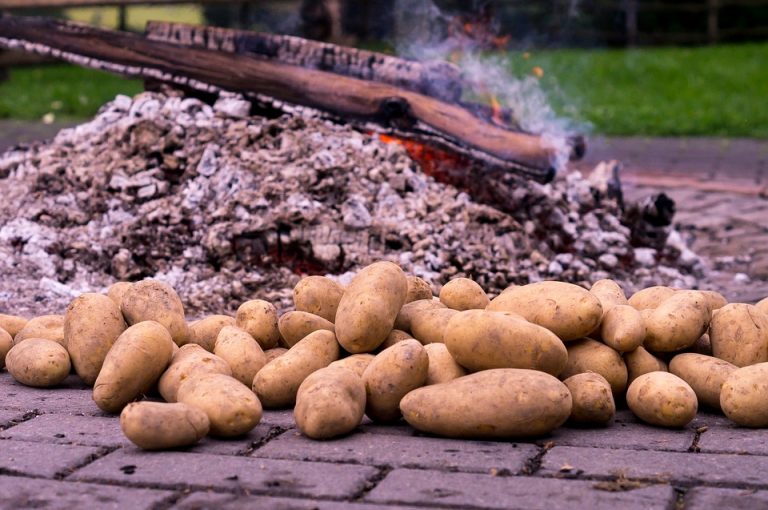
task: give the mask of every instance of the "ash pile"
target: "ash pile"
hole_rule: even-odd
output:
[[[552,278],[584,284],[609,276],[624,284],[626,292],[656,284],[694,288],[703,265],[668,228],[655,248],[634,248],[617,198],[606,192],[609,173],[604,166],[587,178],[572,172],[546,186],[524,181],[509,191],[507,212],[472,200],[469,195],[423,174],[401,146],[316,117],[286,114],[273,118],[250,115],[251,104],[236,95],[222,95],[213,106],[181,95],[145,92],[133,98],[120,96],[104,106],[92,121],[60,132],[52,141],[14,149],[0,156],[0,311],[29,314],[62,312],[74,294],[102,289],[117,281],[154,277],[176,287],[191,312],[233,312],[242,301],[257,297],[288,307],[292,288],[303,274],[343,274],[380,259],[394,260],[407,271],[432,282],[436,290],[451,277],[468,276],[493,293],[510,285]]]

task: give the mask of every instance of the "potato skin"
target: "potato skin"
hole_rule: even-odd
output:
[[[232,371],[232,376],[244,385],[250,387],[256,374],[266,363],[266,356],[257,342],[245,331],[234,326],[226,326],[220,330],[215,343],[214,353],[228,363]]]
[[[655,371],[668,371],[666,363],[650,353],[646,349],[641,346],[635,350],[624,354],[624,361],[627,367],[628,373],[628,383],[631,384],[638,376]]]
[[[341,298],[336,317],[336,334],[339,344],[347,351],[353,354],[373,351],[382,343],[393,328],[395,320],[406,299],[407,293],[407,278],[400,267],[390,262],[377,262],[362,269],[353,279]]]
[[[13,339],[11,335],[4,329],[0,328],[0,370],[5,366],[5,359],[8,353],[13,346]]]
[[[35,387],[50,387],[58,385],[68,376],[71,370],[70,358],[65,348],[58,343],[47,339],[30,338],[14,346],[9,350],[5,360],[7,370],[15,380],[24,385]]]
[[[767,297],[755,303],[756,308],[765,314],[768,314],[768,297]]]
[[[132,285],[132,283],[128,282],[117,282],[110,286],[107,291],[107,296],[121,309],[123,298],[125,294]]]
[[[718,358],[692,353],[683,353],[675,356],[670,362],[669,371],[687,382],[696,394],[698,402],[720,411],[720,396],[721,388],[728,376],[739,367]]]
[[[302,382],[297,393],[294,415],[297,426],[304,435],[313,439],[328,439],[344,435],[355,429],[361,422],[364,414],[366,398],[365,384],[362,379],[351,370],[346,368],[329,366],[311,374]]]
[[[673,295],[676,291],[670,287],[660,286],[653,286],[641,290],[632,295],[628,300],[628,304],[638,310],[649,309],[654,309],[661,305],[661,303]]]
[[[714,356],[740,367],[768,361],[768,316],[760,311],[757,307],[748,304],[734,303],[720,308],[712,319],[709,332],[712,351]]]
[[[319,316],[330,322],[334,322],[339,303],[344,292],[344,290],[342,286],[329,278],[322,276],[308,276],[299,281],[293,291],[293,298],[296,310],[311,313]]]
[[[319,330],[309,334],[281,356],[266,364],[256,375],[253,381],[253,390],[265,408],[281,408],[290,406],[294,404],[298,389],[303,381],[312,373],[327,366],[339,358],[339,345],[333,332],[326,330]]]
[[[125,331],[127,327],[120,309],[111,299],[101,294],[87,293],[81,295],[72,301],[68,307],[64,318],[63,329],[65,341],[74,368],[80,378],[87,384],[93,386],[98,376],[108,352],[121,334]]]
[[[410,333],[413,318],[419,313],[424,310],[440,308],[446,308],[439,300],[430,298],[431,299],[425,299],[417,300],[404,304],[399,311],[394,324],[394,329],[405,331]]]
[[[531,437],[547,434],[564,423],[571,413],[572,399],[567,387],[553,376],[542,372],[524,369],[492,369],[468,375],[445,383],[428,386],[411,391],[399,403],[406,422],[418,430],[451,438],[506,439]]]
[[[171,345],[173,341],[167,329],[160,323],[153,321],[144,321],[131,326],[119,336],[105,358],[102,368],[94,384],[93,399],[99,408],[107,412],[116,413],[120,411],[130,402],[138,398],[151,389],[163,373],[170,362],[173,350]]]
[[[120,423],[122,431],[128,439],[140,448],[147,450],[161,450],[189,446],[196,443],[208,433],[210,424],[208,417],[202,410],[182,403],[165,403],[144,401],[130,403],[122,411],[120,415]]]
[[[379,351],[383,350],[401,341],[402,341],[414,338],[410,334],[404,331],[396,329],[393,329],[387,336],[385,340],[379,347]]]
[[[667,427],[685,427],[695,416],[698,408],[698,404],[695,392],[685,381],[674,375],[667,372],[651,372],[640,376],[629,386],[626,397],[629,408],[641,420],[652,425]]]
[[[281,337],[289,347],[293,346],[312,332],[320,330],[325,330],[335,332],[335,327],[333,323],[317,315],[301,311],[292,311],[286,313],[281,316],[278,322],[278,326]]]
[[[176,344],[181,346],[189,342],[189,331],[185,318],[184,308],[180,298],[173,288],[162,282],[155,280],[144,280],[132,284],[124,294],[121,304],[122,312],[128,325],[133,325],[145,321],[155,321],[167,328]]]
[[[428,373],[425,385],[429,385],[443,383],[467,375],[467,370],[457,363],[448,350],[445,344],[439,343],[432,343],[424,346],[424,348],[428,356]]]
[[[363,353],[365,354],[355,354],[333,362],[328,367],[341,368],[345,368],[354,372],[358,377],[362,377],[363,373],[370,363],[375,357],[373,354]]]
[[[236,321],[235,325],[249,333],[259,344],[263,350],[267,350],[277,347],[281,337],[278,327],[278,318],[277,309],[269,302],[262,300],[250,300],[241,304],[236,313]]]
[[[428,356],[422,345],[416,340],[408,340],[398,343],[378,354],[365,370],[362,377],[366,387],[366,403],[365,414],[374,421],[383,422],[390,422],[398,420],[401,415],[399,405],[402,398],[410,391],[424,385],[428,375]]]
[[[258,399],[249,388],[230,376],[216,373],[209,373],[185,381],[179,388],[177,395],[178,401],[201,410],[207,415],[210,422],[210,434],[219,437],[236,437],[246,434],[260,422],[262,415],[262,407]]]
[[[212,315],[204,318],[189,325],[189,343],[193,343],[199,345],[209,352],[213,352],[216,341],[220,331],[226,326],[235,326],[235,318],[225,315]]]
[[[720,397],[720,406],[726,416],[732,421],[740,426],[761,428],[768,427],[768,408],[765,404],[768,399],[768,361],[736,369],[728,376],[722,386]]]
[[[445,329],[443,340],[448,350],[457,363],[471,371],[477,371],[495,368],[521,368],[539,370],[556,376],[565,369],[568,358],[566,347],[556,335],[547,329],[504,313],[481,310],[468,310],[457,314],[450,319]]]
[[[705,297],[708,303],[710,310],[713,311],[717,310],[727,305],[728,303],[727,299],[720,293],[716,291],[708,290],[699,290]]]
[[[231,368],[225,360],[207,351],[197,344],[186,344],[174,353],[169,366],[163,373],[158,382],[158,390],[167,403],[176,403],[178,389],[187,379],[199,377],[204,374],[215,373],[231,376],[232,372]]]
[[[610,347],[619,352],[629,352],[634,350],[643,345],[646,334],[646,328],[641,313],[631,306],[625,305],[615,305],[608,310],[604,315],[600,327],[600,336],[603,342]]]
[[[580,425],[592,425],[605,426],[612,420],[615,415],[616,408],[610,384],[605,378],[598,374],[590,372],[575,375],[562,381],[568,388],[572,397],[572,410],[569,419],[574,423]]]
[[[440,301],[449,308],[460,311],[475,309],[485,309],[490,302],[490,300],[481,286],[472,280],[467,278],[454,278],[443,286],[440,292],[439,297]]]
[[[270,362],[288,352],[288,349],[280,347],[274,347],[276,348],[269,349],[265,351],[265,364]]]
[[[591,372],[597,373],[604,377],[610,384],[614,395],[622,394],[627,386],[628,373],[627,368],[619,353],[604,344],[591,339],[587,338],[567,344],[568,358],[565,369],[560,374],[560,378],[564,379],[580,373]]]
[[[0,328],[6,331],[12,338],[16,336],[18,332],[22,330],[28,321],[27,319],[19,316],[4,314],[0,313]]]
[[[673,295],[661,303],[649,316],[645,321],[646,335],[644,346],[648,350],[656,352],[673,352],[682,350],[691,346],[705,333],[710,322],[711,314],[706,298],[698,291],[682,291],[675,291]]]
[[[24,326],[14,337],[14,345],[30,338],[41,338],[50,340],[58,343],[67,349],[66,337],[64,331],[65,316],[61,315],[45,315],[31,318]]]
[[[406,303],[424,299],[431,300],[433,297],[432,290],[430,284],[420,277],[409,275],[407,278],[407,289]]]
[[[493,311],[507,311],[517,313],[530,322],[537,324],[552,331],[563,341],[575,340],[587,336],[598,327],[603,314],[602,307],[597,297],[581,287],[568,283],[553,281],[544,281],[513,288],[504,292],[491,301],[486,310]]]
[[[597,297],[601,304],[604,316],[609,310],[618,305],[627,305],[628,302],[623,290],[615,281],[608,279],[602,279],[593,283],[590,292]]]
[[[447,308],[436,308],[419,311],[414,315],[411,321],[411,334],[423,344],[436,343],[443,343],[445,334],[449,321],[460,312]]]

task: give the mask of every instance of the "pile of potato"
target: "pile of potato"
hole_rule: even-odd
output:
[[[106,412],[119,413],[123,433],[142,449],[162,449],[190,445],[205,436],[230,437],[244,435],[259,423],[263,409],[293,408],[297,426],[308,438],[331,439],[355,430],[366,414],[373,422],[396,423],[402,418],[419,431],[455,438],[521,438],[547,434],[567,421],[588,426],[605,426],[613,420],[617,400],[623,400],[642,421],[658,426],[681,427],[693,420],[700,404],[723,412],[738,425],[768,427],[768,298],[755,305],[728,302],[717,292],[651,287],[626,298],[621,288],[611,280],[597,281],[589,291],[572,284],[550,281],[510,287],[492,300],[475,281],[460,277],[444,285],[437,299],[426,281],[406,274],[392,262],[377,262],[361,270],[345,289],[328,277],[310,276],[300,281],[294,290],[295,309],[280,316],[272,304],[257,299],[243,303],[234,317],[218,314],[188,323],[181,299],[171,287],[155,280],[114,284],[106,294],[87,293],[75,298],[63,316],[51,315],[30,319],[0,314],[0,360],[19,383],[39,387],[57,386],[74,370],[93,390],[93,401]]]

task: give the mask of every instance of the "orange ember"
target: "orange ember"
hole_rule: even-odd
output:
[[[418,163],[424,173],[432,177],[441,182],[452,184],[456,184],[456,177],[465,175],[466,169],[470,164],[469,160],[465,157],[428,145],[413,140],[382,134],[378,134],[379,139],[386,143],[396,143],[404,147],[409,156]]]
[[[492,94],[490,97],[490,102],[492,110],[492,114],[491,118],[492,122],[499,126],[503,127],[507,126],[503,119],[501,104],[499,102],[496,96]]]

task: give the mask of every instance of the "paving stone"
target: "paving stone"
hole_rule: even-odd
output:
[[[612,477],[621,476],[632,479],[694,483],[701,482],[723,484],[768,485],[768,457],[724,454],[685,453],[588,448],[563,446],[553,448],[544,456],[540,474],[564,477],[586,476],[591,477]]]
[[[670,486],[662,485],[648,486],[624,492],[615,492],[595,489],[595,482],[519,476],[505,477],[463,473],[440,473],[438,477],[433,471],[399,469],[391,472],[365,497],[368,502],[425,505],[444,505],[496,509],[528,509],[579,508],[602,509],[640,509],[667,508],[673,500],[674,492]]]
[[[381,434],[403,436],[412,436],[419,435],[416,430],[409,425],[405,424],[380,424],[374,423],[365,418],[362,424],[357,429],[356,433],[360,433]]]
[[[596,447],[626,449],[651,450],[687,451],[693,441],[695,433],[693,429],[685,429],[679,430],[658,428],[639,424],[617,422],[608,427],[591,429],[573,428],[561,428],[556,430],[549,436],[541,441],[546,442],[553,441],[555,445]]]
[[[69,479],[76,480],[125,484],[150,484],[159,487],[217,488],[231,490],[268,493],[272,495],[296,495],[339,498],[349,497],[360,491],[378,470],[371,467],[312,462],[307,462],[176,452],[142,452],[135,450],[118,450],[71,474]]]
[[[763,455],[768,455],[768,430],[764,429],[753,429],[733,427],[711,427],[705,432],[701,434],[698,444],[702,453],[729,453]]]
[[[276,426],[284,428],[292,428],[296,426],[292,410],[264,410],[260,424]]]
[[[274,427],[260,424],[246,435],[241,437],[233,438],[214,438],[209,436],[205,438],[199,443],[188,448],[177,450],[187,452],[205,454],[230,455],[236,455],[243,454],[252,448],[256,444],[266,439]]]
[[[92,389],[82,384],[77,376],[71,376],[59,387],[48,389],[35,388],[24,386],[18,383],[6,372],[0,372],[0,385],[4,392],[4,398],[2,404],[4,408],[21,410],[25,411],[34,410],[45,413],[102,416],[109,416],[98,408],[92,399]]]
[[[768,491],[760,491],[737,489],[709,488],[710,487],[697,487],[692,489],[686,494],[684,502],[686,510],[699,510],[722,509],[737,508],[741,509],[760,510],[768,509]]]
[[[172,496],[173,492],[156,490],[125,488],[74,482],[68,482],[9,476],[0,476],[0,508],[44,508],[50,510],[67,510],[79,508],[108,508],[112,510],[131,510],[150,509]]]
[[[252,496],[233,494],[196,492],[183,499],[171,508],[182,510],[205,510],[213,508],[224,510],[250,510],[254,509],[265,510],[333,510],[337,509],[346,510],[409,510],[416,510],[422,508],[417,506],[382,505],[336,501],[320,501],[316,500],[280,498],[264,496]]]
[[[14,424],[13,422],[21,420],[24,418],[25,413],[22,411],[14,409],[0,409],[0,428],[4,428]]]
[[[722,427],[731,428],[735,427],[735,424],[722,414],[717,414],[713,412],[710,412],[706,411],[700,411],[688,426],[689,428],[696,429],[703,427],[710,429],[714,427]]]
[[[252,454],[259,457],[317,461],[350,462],[371,465],[385,465],[401,467],[482,472],[494,470],[518,473],[524,467],[526,460],[535,456],[539,450],[535,445],[477,441],[460,441],[423,437],[394,436],[381,434],[357,434],[330,441],[313,441],[296,432],[288,432],[257,450]]]
[[[8,439],[66,444],[75,444],[99,446],[125,446],[131,444],[121,431],[118,417],[100,417],[50,414],[39,416],[1,432],[0,438]]]
[[[16,474],[24,474],[50,478],[63,471],[80,465],[86,461],[92,456],[102,452],[99,448],[71,445],[60,445],[8,440],[1,440],[0,445],[0,472]]]

